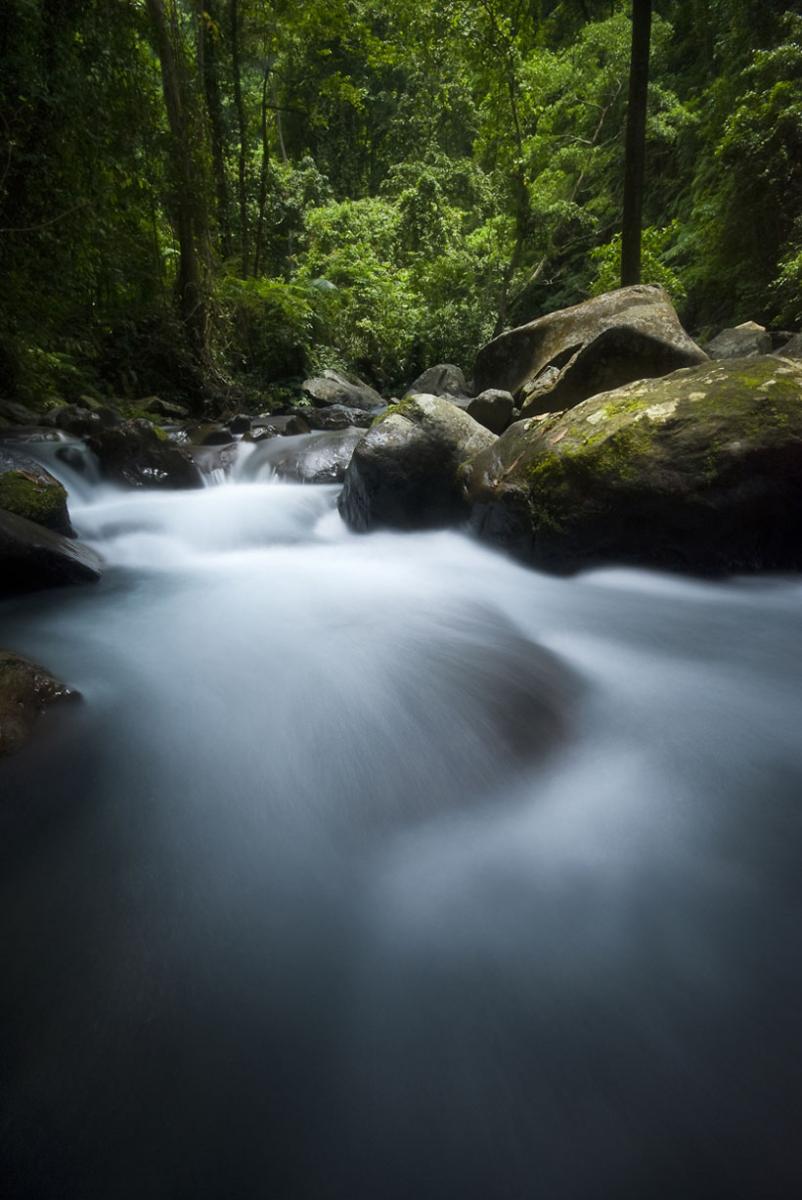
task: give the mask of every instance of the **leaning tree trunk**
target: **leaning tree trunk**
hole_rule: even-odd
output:
[[[641,245],[645,166],[646,117],[648,93],[652,0],[632,0],[632,42],[626,134],[622,235],[621,286],[639,283],[641,279]]]
[[[205,222],[197,207],[204,203],[196,176],[188,122],[188,101],[180,52],[173,35],[163,0],[145,0],[151,21],[157,51],[160,61],[165,106],[170,134],[170,164],[174,195],[174,217],[179,246],[179,265],[177,285],[180,312],[194,351],[201,360],[205,359],[207,348],[207,307],[203,263],[202,232]]]

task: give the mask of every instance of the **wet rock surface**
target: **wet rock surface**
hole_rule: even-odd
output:
[[[663,379],[640,382],[594,397],[560,415],[515,424],[465,469],[466,489],[472,508],[472,525],[480,535],[541,566],[570,570],[589,563],[615,561],[713,572],[802,567],[802,366],[770,356],[713,363],[681,371]]]

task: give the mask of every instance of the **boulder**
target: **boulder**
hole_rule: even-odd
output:
[[[536,385],[523,401],[521,411],[523,417],[569,408],[598,393],[614,389],[636,380],[665,376],[678,369],[696,365],[705,359],[697,347],[690,349],[653,335],[629,324],[609,327],[582,347],[566,364],[561,371],[546,368],[546,379],[536,381]]]
[[[135,403],[135,407],[148,414],[158,419],[162,419],[179,421],[188,419],[189,411],[186,406],[171,401],[167,401],[157,396],[152,396]]]
[[[349,427],[343,430],[308,434],[302,437],[272,440],[258,451],[280,478],[308,484],[337,483],[342,482],[356,446],[365,432],[361,428]]]
[[[101,573],[101,559],[88,547],[24,518],[5,511],[0,511],[0,596],[66,584],[97,581]]]
[[[407,389],[406,396],[421,394],[445,397],[459,402],[463,408],[472,394],[466,381],[463,371],[457,365],[445,363],[433,366],[424,371]]]
[[[23,657],[6,651],[0,651],[0,757],[18,751],[29,739],[39,716],[54,703],[68,699],[80,699],[80,694],[63,684],[43,668]]]
[[[43,419],[48,425],[81,438],[88,437],[103,428],[120,424],[121,420],[118,414],[109,408],[91,409],[77,405],[65,405],[48,413]]]
[[[0,398],[0,423],[6,423],[33,426],[37,426],[41,418],[37,412],[18,402]]]
[[[798,333],[791,336],[789,340],[779,349],[775,353],[781,357],[793,359],[802,359],[802,333]]]
[[[507,428],[513,419],[514,413],[514,400],[510,393],[496,389],[488,389],[469,401],[466,411],[472,418],[495,434],[500,434]]]
[[[710,572],[802,568],[802,365],[768,356],[711,363],[677,372],[666,378],[637,382],[587,400],[564,413],[517,422],[489,448],[475,458],[464,474],[473,527],[480,535],[543,567],[569,570],[593,563],[612,561]]]
[[[203,486],[201,475],[188,453],[145,419],[127,420],[115,426],[95,429],[88,438],[88,444],[98,458],[103,476],[110,481],[135,487],[190,488]]]
[[[294,436],[310,432],[311,427],[306,413],[292,413],[286,414],[267,415],[260,417],[254,418],[252,425],[252,432],[254,436],[265,434],[269,436],[283,435]]]
[[[623,326],[634,328],[695,358],[697,362],[706,361],[706,354],[685,334],[667,292],[659,286],[636,285],[595,297],[575,306],[548,314],[520,327],[505,332],[482,348],[477,357],[474,374],[477,391],[498,387],[516,395],[531,385],[548,368],[562,369],[580,350],[607,329]]]
[[[75,536],[68,513],[66,490],[54,476],[38,463],[12,445],[0,443],[0,509],[21,517],[67,536]]]
[[[707,352],[710,358],[716,360],[738,358],[768,354],[772,349],[772,339],[765,327],[749,320],[736,327],[723,330],[707,345]]]
[[[304,419],[310,429],[324,431],[339,430],[351,427],[357,427],[368,428],[375,416],[370,412],[341,405],[332,405],[327,407],[318,409],[311,409],[305,413]]]
[[[379,526],[416,529],[442,526],[465,517],[467,510],[458,477],[459,468],[474,455],[491,446],[496,437],[446,398],[429,395],[415,395],[404,399],[376,420],[357,445],[347,472],[339,503],[341,515],[354,530],[364,531]]]
[[[382,397],[371,387],[355,377],[350,378],[343,373],[333,370],[324,370],[321,375],[305,380],[302,386],[303,392],[318,406],[335,404],[365,410],[380,408],[384,403]]]

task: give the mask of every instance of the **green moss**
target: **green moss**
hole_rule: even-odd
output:
[[[411,419],[415,411],[415,404],[413,398],[406,398],[390,406],[383,412],[376,416],[372,422],[370,428],[375,428],[390,416],[395,415],[399,415]]]
[[[51,520],[62,510],[66,500],[66,492],[60,484],[36,479],[22,470],[11,470],[0,474],[0,509],[28,519],[40,524],[44,524]]]

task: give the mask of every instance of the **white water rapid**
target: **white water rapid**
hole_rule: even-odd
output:
[[[802,874],[802,583],[796,578],[708,583],[617,569],[561,580],[524,569],[458,533],[350,535],[336,514],[336,488],[280,483],[260,475],[270,464],[243,460],[237,481],[181,493],[113,491],[68,470],[74,526],[107,560],[102,582],[3,602],[1,645],[31,655],[84,694],[83,704],[43,718],[32,745],[0,767],[1,1195],[46,1200],[703,1200],[799,1196],[800,930]]]

